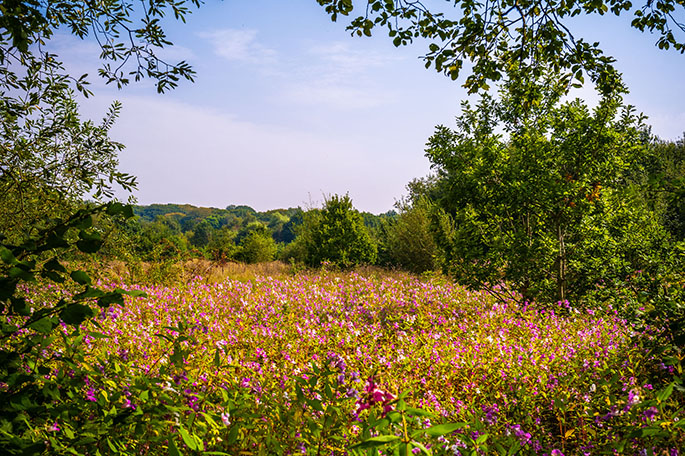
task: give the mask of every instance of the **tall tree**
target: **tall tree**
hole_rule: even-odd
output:
[[[310,265],[317,266],[324,262],[329,262],[342,267],[349,267],[361,264],[372,264],[376,261],[377,249],[364,225],[362,216],[353,206],[349,195],[340,196],[334,195],[325,201],[324,206],[320,212],[310,211],[309,216],[305,218],[304,233],[299,234],[305,239],[307,261]]]
[[[625,187],[625,173],[646,150],[646,139],[639,119],[629,107],[622,108],[620,95],[604,97],[592,113],[580,100],[562,103],[553,78],[537,81],[523,78],[505,87],[499,102],[486,95],[475,110],[465,103],[455,131],[439,125],[425,152],[437,174],[438,203],[454,223],[439,224],[440,242],[448,260],[446,267],[453,274],[471,285],[496,290],[504,280],[527,300],[578,299],[602,280],[622,279],[635,270],[649,268],[651,257],[667,236],[652,216],[629,202]]]

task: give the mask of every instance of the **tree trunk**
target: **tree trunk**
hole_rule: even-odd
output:
[[[562,229],[562,225],[560,221],[557,221],[557,236],[559,248],[559,252],[557,261],[558,265],[557,282],[557,293],[558,301],[562,301],[566,300],[567,292],[566,274],[567,262],[564,238],[564,233]]]

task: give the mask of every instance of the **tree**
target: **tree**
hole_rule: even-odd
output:
[[[427,199],[422,198],[411,204],[407,201],[401,201],[396,206],[400,212],[396,218],[384,220],[382,243],[386,262],[391,266],[398,267],[416,273],[421,273],[437,269],[439,252],[431,230],[431,215],[432,205]]]
[[[202,219],[198,224],[197,223],[193,229],[192,235],[189,240],[193,246],[201,248],[206,247],[211,241],[214,230],[210,224],[206,219]]]
[[[373,264],[376,259],[377,249],[364,225],[361,214],[353,208],[352,202],[348,195],[342,196],[334,195],[325,201],[324,206],[320,212],[310,212],[305,219],[303,237],[305,248],[307,253],[306,262],[312,266],[317,266],[326,261],[342,267],[350,267],[362,264]]]
[[[210,254],[212,260],[217,261],[222,263],[234,258],[239,247],[236,245],[234,239],[236,234],[229,226],[225,226],[215,232],[211,239],[207,248]]]
[[[59,91],[72,82],[83,94],[88,94],[86,74],[78,78],[65,72],[58,56],[50,52],[49,41],[58,29],[69,30],[78,38],[84,39],[90,36],[100,44],[103,64],[98,73],[108,81],[120,87],[129,83],[131,79],[137,81],[146,76],[155,80],[159,93],[176,86],[180,78],[192,80],[194,72],[186,62],[171,64],[160,59],[154,52],[171,44],[160,24],[160,20],[170,12],[177,20],[185,21],[190,6],[200,6],[199,0],[164,0],[152,2],[141,1],[138,7],[126,0],[107,0],[100,2],[62,2],[51,0],[13,0],[2,2],[0,20],[0,84],[4,90],[0,100],[5,109],[15,113],[30,111],[46,94],[55,90]],[[16,89],[25,93],[17,97]]]
[[[651,142],[647,156],[644,162],[642,175],[634,177],[638,184],[648,184],[651,191],[647,193],[646,198],[655,211],[660,214],[663,224],[674,237],[681,242],[685,241],[685,136],[676,141],[663,141],[656,138]]]
[[[50,52],[49,42],[57,28],[68,29],[81,39],[94,34],[101,46],[104,65],[100,72],[108,81],[121,86],[145,76],[156,79],[158,92],[175,86],[180,78],[192,79],[192,70],[183,62],[170,66],[156,57],[153,51],[168,44],[158,19],[170,10],[179,19],[184,19],[187,3],[172,1],[141,2],[141,9],[136,12],[128,1],[72,2],[8,0],[0,3],[0,118],[2,133],[0,145],[0,232],[0,253],[0,384],[0,446],[4,454],[44,454],[97,452],[103,436],[116,434],[118,425],[131,419],[129,413],[96,416],[80,398],[84,380],[99,375],[87,366],[81,323],[113,304],[124,304],[124,290],[100,290],[86,273],[61,264],[65,255],[76,251],[87,254],[98,252],[104,240],[101,231],[93,225],[100,216],[132,218],[132,207],[113,202],[102,205],[82,204],[85,198],[111,198],[112,182],[130,190],[136,181],[117,170],[116,154],[122,146],[108,138],[108,131],[119,110],[116,103],[100,127],[80,120],[72,88],[88,96],[86,75],[77,78],[67,73],[57,55]],[[67,286],[69,297],[57,296],[31,305],[26,297],[26,284],[40,279]],[[145,386],[145,397],[157,397],[164,392],[152,382]],[[59,421],[65,432],[49,437],[45,430]],[[103,364],[114,367],[123,379],[128,375],[113,358]],[[147,416],[146,426],[164,423],[165,418]],[[139,381],[131,377],[126,387],[136,388]],[[172,440],[165,438],[164,449],[175,448]],[[125,450],[124,446],[116,444],[109,449],[114,452]],[[128,74],[124,73],[127,62],[133,63]]]
[[[467,61],[473,65],[464,85],[472,92],[487,88],[490,81],[498,81],[507,75],[512,63],[539,77],[547,68],[562,73],[569,84],[573,78],[582,83],[584,71],[597,83],[602,92],[608,95],[619,83],[612,65],[614,59],[603,54],[597,43],[592,44],[574,36],[569,27],[569,19],[577,15],[632,14],[631,26],[639,30],[657,34],[657,46],[661,49],[673,48],[681,53],[685,52],[685,25],[677,17],[685,11],[685,4],[680,0],[664,0],[633,5],[630,0],[573,0],[561,2],[552,1],[508,0],[481,2],[474,0],[458,0],[450,3],[459,11],[450,17],[437,6],[430,9],[420,1],[398,0],[370,0],[361,7],[363,12],[352,20],[348,28],[353,34],[370,36],[375,28],[386,26],[395,46],[405,45],[419,38],[430,41],[429,50],[423,58],[427,68],[432,67],[456,79]],[[356,12],[353,0],[317,0],[336,22],[339,15],[348,16]]]
[[[112,198],[115,186],[131,192],[136,186],[135,178],[118,170],[118,153],[124,146],[109,139],[108,133],[119,113],[120,105],[115,102],[99,126],[90,121],[81,121],[71,92],[66,90],[61,96],[48,100],[37,114],[20,120],[4,111],[0,128],[2,135],[0,142],[0,224],[0,231],[13,240],[33,235],[43,227],[46,219],[63,216],[82,203],[82,199],[87,197],[99,201]]]
[[[267,229],[262,230],[255,230],[249,233],[240,243],[240,248],[236,255],[237,259],[246,263],[252,264],[262,262],[272,261],[275,257],[278,248],[276,243]]]
[[[455,131],[439,125],[425,152],[437,175],[437,202],[451,222],[434,220],[434,226],[447,259],[446,268],[455,276],[473,286],[496,290],[504,280],[526,300],[577,300],[602,280],[622,279],[635,270],[647,268],[667,237],[653,216],[631,201],[625,187],[626,172],[645,153],[646,139],[640,117],[629,107],[621,107],[620,95],[605,96],[593,113],[579,100],[560,104],[561,91],[551,77],[540,82],[522,77],[514,84],[506,85],[498,102],[485,95],[475,110],[465,103]]]
[[[0,4],[0,116],[2,135],[0,142],[0,206],[2,217],[0,229],[14,241],[16,236],[29,236],[46,227],[45,223],[49,218],[68,216],[83,198],[93,198],[100,202],[113,196],[113,188],[117,185],[130,192],[136,185],[134,177],[118,171],[117,153],[123,146],[109,139],[107,135],[121,107],[115,103],[100,126],[80,119],[72,88],[88,97],[86,74],[80,77],[67,72],[56,54],[51,51],[50,41],[57,30],[70,30],[77,38],[93,37],[101,47],[100,59],[104,62],[99,75],[120,87],[143,77],[155,79],[159,93],[176,86],[180,78],[192,80],[193,70],[184,62],[170,64],[158,58],[154,52],[170,44],[159,21],[168,12],[183,21],[188,12],[188,5],[200,5],[197,1],[177,1],[141,2],[137,9],[129,1],[107,0],[100,2],[58,2],[51,0],[22,1],[12,0]]]

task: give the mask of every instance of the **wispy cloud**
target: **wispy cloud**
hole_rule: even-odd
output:
[[[326,69],[330,72],[343,77],[353,74],[362,74],[371,69],[385,66],[391,63],[400,60],[391,56],[354,48],[350,43],[342,42],[335,42],[322,45],[316,45],[309,49],[309,54],[317,57],[320,62],[320,66]]]
[[[306,63],[293,71],[296,78],[288,83],[283,93],[285,98],[292,102],[313,105],[325,105],[339,109],[363,109],[377,107],[395,99],[396,95],[379,85],[372,73],[378,69],[388,65],[397,60],[389,56],[363,50],[355,49],[347,43],[335,42],[322,45],[317,43],[306,51]]]
[[[200,34],[201,37],[209,41],[212,45],[216,54],[228,60],[252,63],[262,63],[272,61],[276,58],[276,51],[265,46],[257,41],[257,31],[252,29],[222,29]]]
[[[284,97],[293,103],[297,103],[309,105],[325,105],[334,108],[348,110],[373,108],[384,104],[396,98],[391,93],[380,91],[372,90],[368,87],[361,87],[350,84],[345,84],[341,85],[332,80],[322,80],[320,81],[304,82],[293,84],[285,90]]]

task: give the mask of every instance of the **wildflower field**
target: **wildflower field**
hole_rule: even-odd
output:
[[[78,433],[67,446],[91,448],[83,454],[127,453],[132,454],[406,454],[676,454],[685,444],[682,416],[682,394],[673,378],[680,374],[680,364],[651,352],[653,327],[638,332],[612,311],[574,310],[567,302],[546,310],[513,301],[502,302],[485,293],[471,292],[444,280],[424,280],[402,275],[335,274],[326,272],[246,281],[226,280],[212,284],[197,280],[174,287],[101,284],[103,288],[138,290],[146,295],[106,307],[80,332],[81,356],[55,339],[46,350],[46,368],[54,358],[69,359],[76,370],[45,369],[46,387],[73,388],[72,400],[81,402],[82,416],[45,422],[39,430],[57,452],[67,447],[63,440]],[[33,296],[34,304],[51,292],[45,290]],[[98,429],[115,429],[105,436]]]

